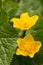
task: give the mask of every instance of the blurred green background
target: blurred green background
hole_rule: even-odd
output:
[[[0,65],[43,65],[43,0],[0,0]],[[25,34],[26,35],[28,33],[30,33],[34,36],[35,40],[38,40],[42,42],[42,46],[40,50],[37,54],[35,54],[34,58],[30,59],[32,58],[20,56],[16,56],[15,54],[17,47],[17,43],[16,42],[17,38],[23,36],[23,31],[22,31],[18,29],[13,28],[12,23],[10,23],[10,19],[14,17],[18,17],[19,18],[21,13],[24,13],[22,12],[27,12],[31,15],[29,16],[35,15],[35,14],[39,16],[39,19],[35,26],[31,28],[31,29],[26,31]]]

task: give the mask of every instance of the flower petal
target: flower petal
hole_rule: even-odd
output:
[[[24,25],[27,25],[29,20],[30,20],[29,14],[27,12],[22,14],[21,13],[20,20],[23,24],[24,22]]]
[[[22,21],[26,20],[26,22],[28,18],[30,18],[29,14],[28,13],[28,12],[21,14],[20,18],[24,20]]]
[[[41,46],[42,45],[40,41],[35,41],[34,46],[34,53],[37,53],[39,50]]]
[[[26,52],[18,48],[16,52],[16,55],[21,55],[26,56]]]
[[[35,25],[36,21],[38,20],[38,16],[37,15],[30,17],[28,13],[28,12],[21,14],[20,19],[18,18],[13,18],[12,17],[11,22],[13,22],[13,27],[18,28],[24,30],[30,29],[31,27]]]
[[[14,24],[16,20],[17,23],[19,20],[19,18],[13,18],[9,21],[12,22],[14,22]]]
[[[27,54],[28,54],[28,57],[29,55],[32,59],[34,57],[35,53],[37,53],[39,50],[41,46],[42,45],[40,41],[35,41],[34,44],[33,44],[31,49],[29,50]]]
[[[29,29],[36,24],[37,21],[39,17],[36,15],[31,17],[30,18],[29,25]]]
[[[24,49],[24,42],[22,38],[20,38],[17,40],[18,46],[20,49]]]
[[[32,52],[30,51],[31,52],[27,51],[27,56],[29,56],[31,58],[33,58],[34,56],[33,50]]]
[[[21,23],[20,24],[19,18],[13,18],[12,17],[11,22],[13,22],[13,27],[19,28]]]
[[[24,38],[25,41],[32,41],[33,43],[34,39],[31,34],[27,34]]]

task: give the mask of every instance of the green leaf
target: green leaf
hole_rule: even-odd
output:
[[[18,6],[19,5],[11,0],[5,0],[3,3],[3,8],[7,13],[11,11],[12,9],[16,9]]]
[[[13,2],[17,2],[17,3],[21,0],[12,0]]]
[[[13,59],[11,65],[27,65],[25,64],[30,65],[43,65],[43,57],[42,58],[43,54],[41,51],[41,54],[39,53],[34,56],[34,58],[32,58],[32,59],[28,57],[20,56],[21,55],[18,56],[14,54]],[[42,60],[40,59],[41,57],[42,59]],[[40,56],[39,57],[39,55],[40,55]],[[38,61],[37,62],[37,60],[38,60]]]
[[[20,0],[18,9],[16,14],[17,16],[24,12],[29,12],[30,15],[38,14],[39,15],[42,17],[42,11],[43,7],[40,2],[40,0],[35,0],[37,1],[33,0]]]
[[[2,37],[7,38],[5,37],[9,38],[13,38],[18,37],[19,33],[19,30],[14,28],[13,29],[13,25],[14,24],[10,23],[8,15],[5,11],[2,11],[0,15],[0,38],[4,38]]]
[[[17,46],[16,41],[19,35],[19,30],[14,28],[13,27],[11,22],[10,24],[9,18],[6,12],[4,10],[2,13],[1,11],[0,18],[0,65],[10,65],[10,63],[13,57],[13,54],[15,54]]]
[[[2,1],[0,0],[0,13],[1,11],[2,5]]]
[[[0,25],[4,24],[3,23],[8,21],[8,15],[7,14],[3,9],[0,14]]]
[[[0,65],[10,65],[11,59],[12,61],[13,53],[14,55],[17,47],[16,41],[16,38],[0,38]]]

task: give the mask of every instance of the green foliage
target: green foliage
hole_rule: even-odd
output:
[[[10,0],[6,1],[3,3],[3,8],[7,13],[13,9],[16,9],[18,6],[18,4]]]
[[[41,0],[35,0],[37,1],[33,0],[19,0],[21,1],[17,0],[16,1],[14,0],[0,0],[0,65],[11,65],[9,64],[14,65],[43,65],[43,1]],[[39,19],[35,26],[31,28],[31,29],[26,31],[25,34],[26,35],[28,33],[30,33],[34,36],[35,40],[40,40],[42,42],[42,46],[39,52],[36,54],[35,55],[33,59],[29,58],[30,57],[16,56],[15,54],[17,46],[17,43],[16,42],[18,37],[21,36],[22,38],[23,34],[24,36],[23,31],[21,31],[18,29],[13,28],[12,23],[10,21],[11,18],[14,17],[20,17],[20,14],[24,12],[28,12],[30,15],[31,16],[36,14],[39,15]]]
[[[0,11],[1,13],[2,2],[1,0],[0,1]]]
[[[16,39],[15,41],[16,38],[0,38],[0,65],[10,65],[10,63],[12,59],[12,57],[15,52],[17,47],[16,43]]]

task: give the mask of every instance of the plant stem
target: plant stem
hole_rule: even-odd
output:
[[[26,31],[27,30],[23,31],[23,38],[25,35]]]

